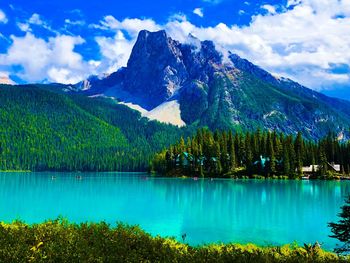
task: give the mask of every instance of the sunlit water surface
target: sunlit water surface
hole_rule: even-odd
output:
[[[113,225],[119,221],[139,225],[145,230],[153,235],[172,236],[180,240],[183,233],[187,234],[186,242],[194,245],[206,243],[221,242],[256,243],[260,245],[280,245],[297,241],[298,244],[318,242],[323,243],[323,247],[329,250],[334,248],[336,241],[328,237],[330,233],[326,223],[337,220],[337,215],[346,195],[350,193],[350,181],[290,181],[268,180],[208,180],[149,178],[147,174],[119,173],[0,173],[0,221],[10,222],[17,219],[30,223],[36,223],[62,216],[73,222],[94,222],[105,221]]]

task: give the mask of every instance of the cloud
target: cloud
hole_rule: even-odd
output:
[[[221,23],[213,27],[198,27],[187,21],[170,21],[163,26],[171,36],[181,41],[185,41],[186,36],[190,33],[203,40],[207,39],[214,41],[217,45],[234,52],[246,58],[273,73],[291,78],[305,85],[317,90],[325,89],[340,84],[349,85],[350,72],[332,70],[333,65],[350,65],[350,37],[349,33],[350,15],[350,3],[346,1],[314,0],[303,0],[301,1],[289,1],[288,7],[279,7],[280,12],[276,14],[276,7],[264,6],[269,12],[254,16],[251,23],[247,26],[240,27],[236,25],[231,26]]]
[[[202,0],[203,2],[215,5],[220,3],[224,1],[225,0]]]
[[[31,24],[38,25],[43,25],[44,23],[41,19],[39,15],[35,13],[29,18],[28,22]]]
[[[156,24],[156,22],[150,19],[127,18],[121,21],[108,14],[99,23],[90,25],[91,29],[92,28],[114,32],[114,37],[109,37],[101,36],[95,37],[95,40],[98,44],[101,56],[101,60],[97,68],[97,70],[100,74],[105,73],[109,74],[126,65],[139,32],[144,29],[151,31],[156,31],[162,29],[161,25]]]
[[[80,37],[75,37],[63,35],[59,35],[51,38],[48,41],[38,38],[31,33],[27,33],[24,37],[19,37],[11,36],[12,44],[8,49],[6,54],[0,54],[0,65],[5,66],[20,66],[22,69],[16,74],[22,79],[29,82],[33,82],[45,80],[50,82],[71,83],[75,83],[88,76],[93,69],[84,61],[82,56],[74,51],[75,46],[84,43],[84,40]]]
[[[98,24],[93,24],[89,27],[91,27],[104,30],[116,30],[114,31],[122,30],[126,31],[132,37],[136,37],[139,31],[140,31],[144,29],[148,30],[153,31],[159,30],[162,27],[158,25],[151,19],[144,19],[132,18],[134,19],[127,18],[121,21],[117,19],[110,15],[106,16],[105,16],[103,20]]]
[[[271,5],[265,4],[266,5],[262,5],[261,8],[266,10],[269,14],[276,14],[276,7]]]
[[[65,24],[73,26],[83,26],[87,23],[83,20],[72,20],[67,18],[67,19],[64,20]]]
[[[55,34],[59,34],[60,33],[56,30],[54,30],[48,22],[42,19],[40,15],[36,13],[34,13],[30,18],[26,20],[21,22],[17,22],[16,24],[19,29],[24,32],[31,32],[33,31],[32,26],[35,26],[46,29],[48,31]]]
[[[185,15],[181,14],[172,15],[165,24],[159,24],[149,18],[127,18],[123,20],[119,20],[110,15],[104,17],[99,23],[89,25],[90,30],[95,34],[93,38],[99,47],[100,57],[93,61],[85,61],[83,57],[73,49],[84,41],[79,37],[69,37],[67,46],[61,47],[66,52],[61,52],[61,57],[68,57],[62,62],[58,57],[57,51],[59,44],[52,38],[46,41],[36,37],[31,33],[27,33],[25,37],[12,37],[13,42],[7,53],[0,55],[0,64],[13,65],[20,65],[24,68],[20,73],[23,78],[29,81],[38,81],[46,78],[50,81],[56,81],[61,80],[66,83],[79,78],[83,78],[88,74],[110,73],[127,64],[127,61],[139,31],[143,29],[154,31],[164,28],[172,38],[184,42],[188,42],[188,35],[192,34],[202,40],[213,40],[218,48],[224,52],[230,50],[275,74],[288,77],[316,90],[328,89],[338,85],[349,85],[350,73],[348,69],[350,65],[350,36],[349,32],[350,16],[350,2],[345,0],[288,0],[287,4],[278,6],[264,5],[260,7],[267,11],[253,16],[249,25],[244,26],[230,25],[222,23],[209,27],[197,26],[189,21]],[[39,15],[27,20],[27,24],[31,21],[37,25],[41,22],[41,27],[47,23]],[[73,22],[66,18],[66,24]],[[57,33],[58,40],[62,35]],[[105,32],[109,36],[101,36]]]
[[[110,69],[125,65],[136,37],[139,30],[146,29],[153,31],[161,29],[165,29],[170,36],[182,42],[188,41],[188,35],[191,34],[203,40],[212,40],[224,52],[228,50],[232,51],[275,74],[291,78],[307,86],[317,90],[327,89],[335,85],[349,83],[350,72],[339,70],[339,66],[335,69],[335,65],[339,65],[343,68],[350,65],[350,37],[348,33],[350,21],[350,3],[346,1],[316,0],[289,0],[285,6],[262,5],[267,12],[253,16],[250,24],[242,27],[221,23],[212,27],[199,27],[193,24],[185,17],[171,16],[167,23],[160,25],[150,19],[127,19],[120,21],[111,16],[106,16],[98,25],[105,30],[114,30],[119,33],[113,38],[98,38],[101,52],[104,58],[104,65],[110,64]],[[116,48],[116,45],[123,43],[124,47]],[[115,63],[107,62],[110,57]],[[124,36],[130,36],[127,41]]]
[[[122,31],[118,30],[114,37],[96,37],[95,39],[99,46],[102,57],[101,62],[98,66],[100,73],[111,73],[115,71],[121,67],[126,66],[128,59],[131,53],[132,48],[135,42],[135,39],[129,40],[126,39]]]
[[[0,9],[0,23],[5,23],[5,25],[8,21],[8,20],[5,13]]]
[[[30,25],[27,23],[25,23],[17,22],[17,25],[20,30],[24,32],[30,32],[31,30]]]
[[[194,14],[198,15],[198,16],[203,18],[204,17],[203,10],[202,8],[195,8],[193,11]]]

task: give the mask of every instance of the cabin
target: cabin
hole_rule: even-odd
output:
[[[312,173],[316,172],[320,169],[320,165],[312,165],[308,166],[302,167],[302,173],[308,175],[312,174]],[[329,170],[333,172],[340,172],[341,170],[341,165],[339,164],[331,163],[327,162],[327,170]]]
[[[327,169],[332,171],[335,172],[341,172],[341,166],[340,164],[330,163],[327,162]]]
[[[260,156],[260,160],[254,162],[253,165],[260,165],[262,169],[263,168],[264,169],[266,165],[266,163],[270,161],[270,158],[266,157],[266,158],[261,155]]]
[[[197,158],[197,164],[200,164],[198,165],[203,166],[206,159],[206,157],[204,156],[199,156],[201,157]]]
[[[319,165],[312,165],[308,166],[302,167],[302,173],[305,174],[311,174],[318,171],[319,169]]]
[[[194,158],[193,155],[187,152],[182,152],[182,153],[177,155],[176,158],[176,165],[179,166],[180,166],[182,160],[182,165],[185,166],[189,166],[192,161],[193,163]]]

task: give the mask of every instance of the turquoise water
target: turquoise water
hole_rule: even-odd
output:
[[[0,221],[10,222],[16,218],[29,223],[40,222],[62,216],[74,222],[99,221],[103,220],[113,224],[119,221],[140,225],[143,229],[155,235],[173,236],[180,240],[183,233],[187,234],[186,243],[199,244],[215,242],[234,242],[245,243],[252,242],[262,245],[290,243],[296,241],[300,244],[318,242],[323,243],[323,248],[332,249],[337,241],[327,237],[329,233],[327,222],[334,221],[345,196],[350,193],[350,182],[324,181],[285,181],[263,180],[208,180],[145,178],[146,174],[120,173],[0,173]]]

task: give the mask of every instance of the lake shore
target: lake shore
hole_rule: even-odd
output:
[[[252,175],[234,176],[230,175],[218,176],[211,176],[201,177],[195,174],[193,175],[184,175],[180,173],[162,174],[157,174],[153,172],[146,172],[148,171],[140,172],[132,172],[110,171],[101,171],[97,173],[118,173],[141,174],[148,174],[152,177],[157,178],[176,178],[191,179],[191,178],[195,180],[204,178],[209,179],[238,179],[269,180],[332,180],[337,181],[346,180],[350,180],[350,175],[342,176],[339,175],[330,177],[314,177],[306,178],[302,177],[298,178],[291,178],[287,176],[279,175],[281,176],[271,176],[267,177],[260,175]],[[49,172],[56,173],[66,173],[68,172],[62,171],[41,171],[39,172],[27,170],[0,170],[0,173],[45,173]],[[70,171],[69,173],[96,173],[91,171],[87,172],[83,171]]]
[[[350,180],[350,176],[348,175],[342,175],[322,176],[314,176],[304,177],[306,176],[298,177],[291,177],[282,175],[266,176],[254,174],[252,175],[245,175],[227,174],[220,176],[212,176],[214,175],[206,176],[200,176],[196,173],[192,175],[186,174],[188,175],[184,175],[183,173],[175,171],[176,172],[172,172],[164,174],[158,174],[154,172],[150,172],[150,175],[154,177],[161,178],[188,178],[199,179],[203,178],[210,179],[242,179],[265,180],[330,180],[335,181],[346,180]]]
[[[64,261],[77,262],[184,262],[314,262],[348,262],[349,257],[340,256],[322,249],[316,244],[307,244],[300,246],[289,244],[282,246],[268,246],[264,247],[251,244],[213,244],[198,246],[193,246],[179,242],[172,238],[154,237],[147,233],[137,226],[131,226],[122,224],[112,227],[104,222],[96,223],[90,223],[72,224],[63,219],[60,219],[39,224],[28,225],[17,221],[10,224],[0,223],[0,262],[24,262],[28,261],[41,262],[60,262]],[[182,236],[186,243],[186,236]]]

